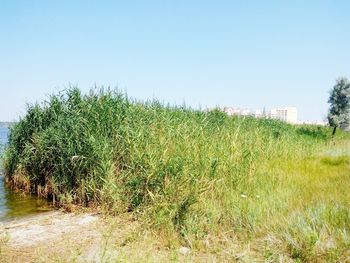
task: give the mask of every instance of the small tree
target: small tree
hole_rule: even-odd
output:
[[[328,121],[330,126],[333,127],[333,135],[334,135],[338,127],[343,128],[349,127],[350,121],[350,82],[345,78],[341,78],[336,81],[336,83],[333,88],[330,92],[330,96],[328,102],[330,106],[328,114]]]

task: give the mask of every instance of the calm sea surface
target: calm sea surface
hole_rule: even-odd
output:
[[[30,196],[17,193],[15,193],[9,189],[5,186],[3,178],[0,170],[0,221],[4,221],[11,220],[25,216],[29,215],[50,210],[50,205],[47,201],[38,199],[34,196]],[[6,144],[7,140],[8,133],[8,129],[0,127],[0,154],[1,156],[2,146]]]

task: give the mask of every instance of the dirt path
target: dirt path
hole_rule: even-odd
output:
[[[173,252],[161,246],[156,239],[151,236],[140,234],[139,228],[139,224],[128,216],[124,216],[107,218],[94,214],[79,214],[56,212],[49,212],[6,223],[0,223],[0,262],[26,262],[24,263],[33,262],[168,262],[172,256]]]
[[[36,246],[43,242],[46,243],[52,240],[54,240],[67,233],[81,232],[81,230],[97,221],[99,217],[92,215],[83,215],[65,214],[61,212],[50,212],[20,221],[16,221],[5,224],[3,227],[9,239],[8,245],[12,247],[27,247]],[[81,233],[86,234],[85,231]]]
[[[58,261],[66,262],[68,258],[80,262],[91,262],[96,261],[98,255],[103,233],[101,228],[104,224],[99,216],[91,214],[68,214],[58,211],[40,214],[32,217],[6,223],[0,224],[0,231],[3,242],[2,256],[0,259],[4,262],[35,262]]]

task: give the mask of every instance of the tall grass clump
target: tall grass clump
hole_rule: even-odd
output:
[[[330,165],[331,161],[318,161],[324,150],[331,145],[330,140],[348,141],[348,134],[342,133],[331,139],[329,127],[293,126],[276,120],[230,117],[218,110],[205,112],[177,106],[165,106],[157,101],[147,102],[138,102],[120,93],[108,90],[97,90],[84,95],[75,87],[64,93],[51,96],[45,103],[29,105],[25,116],[11,128],[3,165],[7,182],[10,186],[51,199],[58,205],[68,207],[72,204],[100,207],[110,213],[133,212],[154,228],[191,246],[204,250],[209,243],[218,244],[219,237],[225,233],[226,240],[234,239],[242,243],[252,240],[263,240],[271,234],[276,242],[255,243],[269,258],[273,258],[276,250],[289,256],[309,260],[305,253],[317,253],[311,242],[305,251],[298,247],[292,247],[296,240],[309,234],[293,225],[312,227],[314,213],[321,214],[316,224],[320,227],[325,221],[334,232],[337,226],[328,219],[339,216],[339,226],[349,222],[348,214],[341,210],[328,210],[331,200],[311,193],[320,189],[335,191],[327,183],[327,176],[324,171],[331,168],[341,179],[348,166],[348,156],[338,165]],[[343,228],[343,240],[340,232],[332,242],[337,246],[337,242],[343,246],[348,243],[349,229]],[[349,204],[342,199],[349,194],[345,192],[332,198],[345,207]],[[307,204],[315,205],[315,210],[310,209]],[[322,197],[325,206],[320,208]],[[291,221],[284,222],[290,215]],[[319,182],[324,177],[325,183]]]

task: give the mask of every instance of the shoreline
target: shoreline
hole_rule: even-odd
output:
[[[192,253],[183,254],[178,247],[171,248],[162,244],[162,240],[149,231],[140,229],[140,222],[135,220],[127,214],[117,216],[105,217],[91,213],[67,213],[60,211],[54,211],[27,217],[6,223],[0,223],[0,262],[117,262],[158,262],[181,261],[198,261],[199,258],[210,258],[215,259],[216,255],[204,255]]]
[[[99,217],[95,214],[88,213],[82,214],[67,213],[56,210],[28,216],[22,218],[0,223],[1,233],[6,235],[8,240],[7,245],[17,247],[27,247],[36,246],[43,242],[48,242],[52,239],[56,238],[65,233],[72,232],[79,230],[80,227],[86,226],[99,220]]]
[[[48,248],[51,253],[63,256],[72,248],[78,244],[77,248],[83,248],[84,253],[95,254],[95,250],[90,248],[93,246],[98,248],[98,243],[101,239],[101,235],[98,229],[97,225],[101,223],[101,219],[98,215],[89,213],[82,214],[66,213],[56,210],[28,216],[22,218],[17,220],[12,220],[8,222],[0,222],[0,237],[1,243],[5,248],[0,248],[0,252],[5,250],[4,255],[0,254],[0,258],[7,262],[28,262],[29,259],[34,260],[38,251],[42,251],[47,254]],[[89,256],[82,254],[82,262]]]

